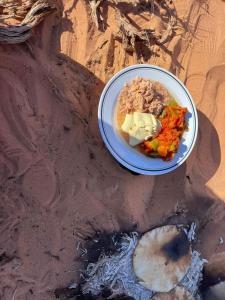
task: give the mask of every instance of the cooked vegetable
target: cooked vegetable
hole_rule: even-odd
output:
[[[187,109],[179,106],[174,100],[165,107],[162,114],[160,118],[162,129],[158,136],[151,140],[145,141],[141,146],[146,154],[156,157],[156,156],[161,157],[166,160],[171,160],[174,156],[178,149],[181,137],[183,133],[186,128],[185,120],[185,116]]]

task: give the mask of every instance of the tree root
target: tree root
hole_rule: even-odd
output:
[[[0,8],[2,8],[2,14],[0,17],[0,21],[8,19],[13,19],[21,22],[15,25],[10,25],[2,23],[0,25],[0,43],[4,43],[13,44],[20,43],[26,41],[32,34],[32,29],[40,23],[44,18],[44,17],[53,12],[56,8],[50,4],[48,0],[32,0],[22,1],[22,3],[19,7],[16,0],[0,0]]]
[[[137,40],[143,41],[143,42],[148,44],[150,46],[151,41],[154,36],[154,31],[152,30],[144,30],[140,31],[135,28],[121,12],[117,8],[116,15],[116,20],[118,24],[119,30],[115,37],[121,39],[125,49],[129,52],[133,52],[136,48],[136,44]]]
[[[114,8],[116,12],[116,20],[118,27],[118,31],[115,35],[115,38],[120,39],[122,42],[126,51],[132,52],[136,51],[137,42],[143,42],[146,46],[150,47],[156,44],[161,45],[165,44],[173,36],[175,27],[177,22],[177,19],[175,7],[173,1],[169,0],[104,0],[88,0],[92,13],[92,17],[95,24],[98,29],[102,26],[99,25],[103,23],[103,17],[101,14],[101,9],[102,5],[106,3]],[[160,35],[153,29],[138,30],[130,21],[122,11],[120,7],[121,4],[128,4],[132,7],[141,9],[145,11],[149,11],[153,16],[155,11],[163,12],[161,18],[165,20],[166,28]]]

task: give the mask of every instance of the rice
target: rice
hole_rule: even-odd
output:
[[[165,102],[169,100],[170,96],[168,92],[159,82],[155,82],[150,80],[138,77],[133,80],[130,84],[126,84],[119,96],[119,112],[124,114],[125,113],[131,113],[136,111],[139,112],[151,113],[157,116],[161,113]]]

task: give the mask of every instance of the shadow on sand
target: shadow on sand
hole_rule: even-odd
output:
[[[216,196],[210,189],[206,187],[206,183],[211,179],[216,172],[220,164],[221,158],[221,152],[219,138],[215,128],[208,118],[202,112],[198,111],[199,119],[199,136],[193,153],[189,159],[180,167],[171,173],[155,177],[154,187],[149,202],[153,203],[146,208],[145,217],[149,219],[149,228],[144,228],[139,223],[136,230],[145,231],[158,226],[166,224],[190,223],[194,221],[198,224],[198,234],[201,239],[207,239],[207,231],[210,226],[215,226],[211,217],[211,208],[219,204],[223,210],[225,207],[223,201]],[[59,44],[56,48],[57,57],[63,61],[74,73],[79,73],[86,83],[84,86],[85,92],[89,98],[90,108],[89,116],[85,121],[88,127],[91,123],[94,129],[89,133],[95,139],[100,140],[98,129],[97,108],[100,94],[104,86],[103,82],[96,77],[96,75],[83,66],[64,55],[60,53]],[[70,299],[64,298],[66,290],[62,289],[58,289],[58,299]],[[174,211],[174,204],[180,201],[180,208],[168,215],[168,211]],[[133,230],[133,224],[127,224],[127,228],[121,228],[121,231],[126,231]],[[60,33],[64,30],[72,29],[70,25],[66,19],[64,28]],[[156,202],[165,203],[165,208],[161,206],[159,214],[155,213],[159,211]],[[213,281],[205,282],[204,287],[205,291],[208,285],[212,284]],[[214,283],[220,280],[219,275],[213,282]],[[201,251],[202,245],[196,245]],[[117,164],[112,158],[112,164]],[[118,172],[123,172],[118,166]],[[207,240],[202,243],[206,244]],[[63,290],[61,294],[59,290]],[[133,176],[128,174],[127,176]]]

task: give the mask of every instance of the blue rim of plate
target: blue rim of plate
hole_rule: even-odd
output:
[[[184,163],[192,151],[195,144],[197,138],[198,128],[198,118],[196,109],[192,98],[186,87],[184,85],[177,77],[170,72],[160,67],[148,64],[136,64],[138,65],[133,65],[125,68],[114,75],[109,81],[106,85],[102,92],[99,103],[98,110],[98,119],[100,132],[104,142],[106,146],[115,159],[124,166],[129,169],[140,174],[149,175],[156,175],[165,174],[169,172],[174,170]],[[117,80],[123,75],[134,69],[153,69],[161,72],[166,74],[175,80],[182,88],[186,94],[189,100],[193,110],[194,116],[194,132],[191,144],[185,156],[178,162],[171,166],[167,168],[156,169],[142,168],[136,166],[128,162],[118,154],[111,144],[107,136],[105,131],[104,126],[102,115],[102,108],[104,104],[105,99],[110,88],[114,83]]]

